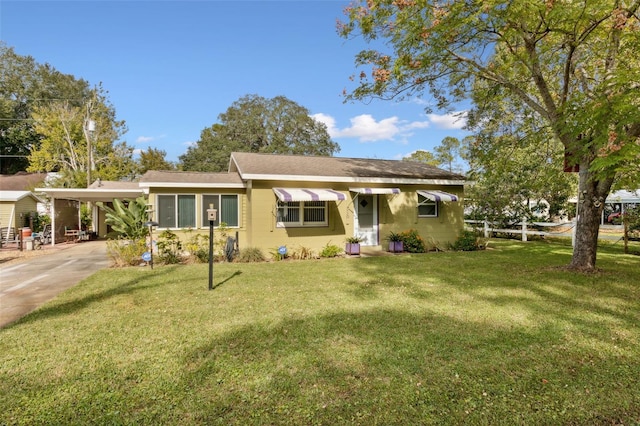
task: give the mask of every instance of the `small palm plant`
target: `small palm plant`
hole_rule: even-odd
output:
[[[140,196],[134,200],[128,200],[127,204],[118,199],[114,199],[112,208],[99,201],[97,204],[105,213],[105,223],[111,226],[112,229],[123,237],[130,240],[136,240],[148,236],[148,229],[145,225],[148,219],[147,206],[146,200],[144,196]]]

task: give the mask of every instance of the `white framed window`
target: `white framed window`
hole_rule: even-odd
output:
[[[159,228],[194,228],[196,225],[196,198],[194,194],[159,194],[156,196],[157,204],[157,215]]]
[[[239,198],[237,194],[203,194],[202,198],[201,227],[208,227],[209,223],[207,213],[210,205],[213,205],[213,208],[217,210],[216,220],[214,222],[214,227],[219,226],[220,222],[224,222],[229,227],[239,227]]]
[[[418,195],[418,217],[438,217],[438,203],[435,201],[429,199],[420,194],[416,194]]]
[[[278,202],[277,209],[277,227],[316,227],[328,225],[327,214],[327,201],[306,201],[304,202]]]

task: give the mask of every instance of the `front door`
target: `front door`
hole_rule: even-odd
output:
[[[356,213],[354,223],[355,235],[364,238],[360,245],[367,246],[374,246],[378,245],[378,236],[377,195],[362,194],[358,194],[355,200]]]

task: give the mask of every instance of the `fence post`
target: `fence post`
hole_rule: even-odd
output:
[[[489,238],[489,231],[488,222],[485,218],[484,223],[484,238]]]
[[[522,241],[524,242],[528,241],[527,234],[527,219],[525,218],[523,218],[522,225]]]

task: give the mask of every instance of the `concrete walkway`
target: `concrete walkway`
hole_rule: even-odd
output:
[[[0,327],[3,327],[19,319],[48,301],[53,299],[61,292],[75,285],[85,278],[100,270],[109,266],[109,261],[106,254],[106,241],[88,241],[69,245],[59,250],[53,250],[49,253],[39,256],[22,259],[18,262],[13,262],[7,265],[0,265]]]

